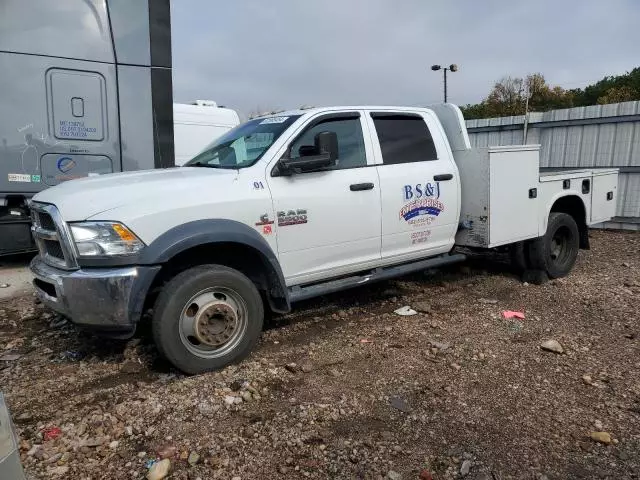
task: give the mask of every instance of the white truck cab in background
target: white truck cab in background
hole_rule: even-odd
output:
[[[449,103],[425,108],[374,106],[338,107],[297,110],[255,118],[225,133],[181,168],[108,175],[68,182],[39,193],[32,203],[35,237],[41,253],[31,264],[36,290],[43,302],[80,325],[124,336],[132,335],[144,311],[153,310],[152,331],[159,351],[180,369],[191,374],[217,368],[246,357],[260,336],[265,309],[287,313],[295,301],[466,259],[461,249],[509,249],[518,268],[553,278],[566,276],[574,266],[579,248],[588,248],[588,226],[612,218],[616,208],[617,169],[562,171],[547,175],[539,174],[539,145],[471,149],[461,110]]]
[[[218,106],[215,101],[207,100],[197,100],[191,104],[173,103],[175,165],[181,166],[196,155],[205,147],[222,135],[239,124],[240,120],[237,112],[228,108]]]

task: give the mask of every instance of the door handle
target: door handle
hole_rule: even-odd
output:
[[[447,181],[453,179],[453,174],[439,174],[433,176],[434,181]]]
[[[371,190],[375,187],[373,183],[360,183],[358,184],[351,184],[350,186],[350,190],[353,191],[358,191]]]

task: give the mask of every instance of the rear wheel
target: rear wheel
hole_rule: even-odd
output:
[[[257,341],[262,330],[264,315],[263,304],[259,292],[251,281],[239,271],[221,265],[205,265],[192,268],[177,275],[164,286],[157,300],[152,325],[154,339],[159,350],[171,363],[184,372],[193,374],[220,368],[246,357]]]
[[[550,278],[557,278],[566,276],[572,269],[577,258],[579,247],[579,231],[575,220],[568,214],[556,212],[550,214],[546,235],[528,242],[529,262],[532,268],[541,270],[546,272]]]

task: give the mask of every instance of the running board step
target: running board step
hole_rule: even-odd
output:
[[[289,296],[291,302],[296,302],[323,295],[379,281],[397,277],[418,271],[464,261],[467,255],[459,254],[448,255],[447,254],[411,263],[388,267],[375,269],[365,274],[343,278],[322,283],[302,287],[296,286],[289,288]]]

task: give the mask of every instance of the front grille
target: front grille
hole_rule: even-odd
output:
[[[66,225],[62,220],[55,206],[33,202],[31,203],[33,225],[32,229],[35,240],[44,261],[52,266],[67,269],[77,268],[77,264],[73,250],[70,236],[67,229]]]
[[[46,253],[51,256],[60,260],[64,260],[64,254],[60,242],[51,240],[43,240],[44,245]]]
[[[56,227],[52,217],[47,213],[43,212],[39,212],[37,215],[39,224],[40,227],[46,230],[52,231],[56,231]]]

